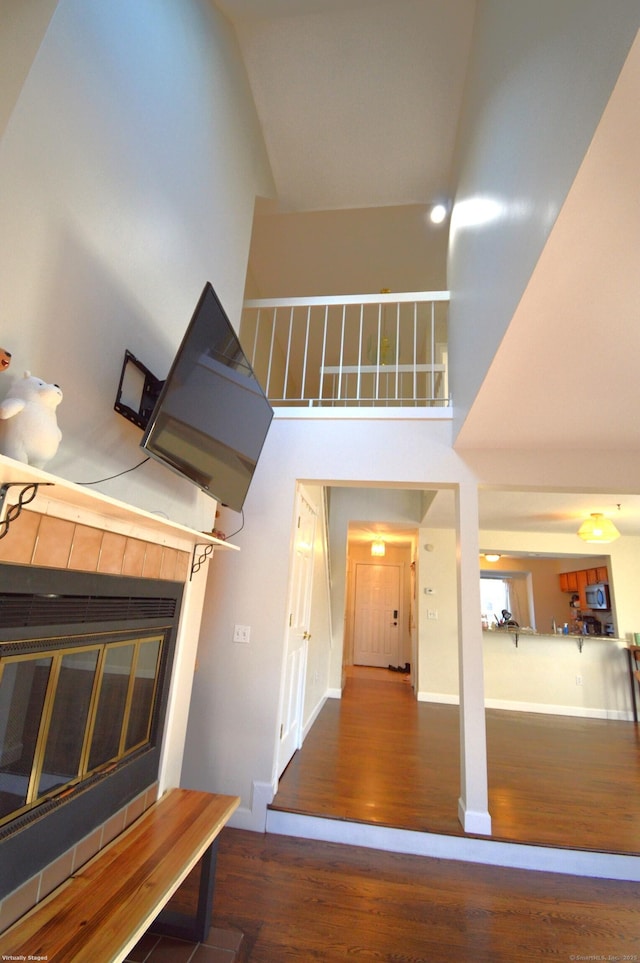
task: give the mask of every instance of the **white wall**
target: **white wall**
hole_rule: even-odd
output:
[[[60,0],[17,98],[0,144],[0,317],[2,346],[13,352],[13,375],[27,369],[62,386],[65,397],[57,412],[64,442],[48,469],[71,480],[94,480],[131,467],[141,460],[140,431],[112,411],[125,347],[130,349],[160,377],[164,377],[206,280],[212,280],[233,321],[239,319],[256,193],[266,194],[273,188],[261,136],[233,29],[208,0]],[[162,467],[150,464],[104,486],[105,492],[197,528],[211,527],[213,504]],[[31,30],[30,4],[24,4],[24,34]]]
[[[275,787],[275,755],[279,723],[278,706],[286,623],[288,573],[297,480],[356,486],[360,485],[407,488],[470,477],[467,469],[450,447],[450,422],[383,421],[287,418],[280,412],[273,423],[245,505],[245,527],[233,541],[242,547],[239,555],[219,554],[211,564],[190,716],[182,780],[185,786],[239,794],[243,804],[233,824],[257,829],[264,828],[264,800]],[[334,611],[329,690],[341,687],[343,611]],[[251,625],[251,645],[233,645],[232,634],[234,623]],[[344,571],[339,572],[340,553],[331,559],[336,591],[344,596]],[[394,451],[392,460],[383,453]]]
[[[459,694],[458,661],[457,577],[456,572],[456,534],[454,530],[423,528],[419,532],[418,561],[418,607],[419,671],[417,688],[418,700],[425,701],[458,702]],[[436,618],[429,618],[429,611],[436,612]]]
[[[258,293],[249,296],[265,297],[323,296],[333,294],[378,293],[383,286],[395,291],[419,291],[442,290],[445,286],[447,250],[447,225],[434,226],[429,223],[427,205],[408,205],[359,209],[317,211],[257,212],[252,238],[251,257]],[[402,244],[389,244],[389,238],[402,238]]]
[[[537,711],[578,716],[632,720],[632,706],[626,653],[621,642],[584,638],[580,652],[580,638],[561,636],[546,638],[519,636],[517,648],[512,634],[495,631],[483,632],[486,706],[495,708]]]
[[[3,42],[1,109],[8,117],[0,145],[0,344],[14,354],[12,372],[2,375],[1,393],[24,368],[61,385],[66,396],[57,413],[64,437],[60,451],[47,468],[70,480],[93,480],[127,469],[141,461],[140,432],[112,411],[124,352],[127,346],[160,377],[164,376],[206,279],[214,283],[232,319],[239,319],[256,193],[267,194],[273,188],[259,128],[233,31],[209,0],[60,0],[45,33],[52,5],[18,2],[2,6],[4,42],[5,13],[11,9],[10,33],[20,56],[6,57]],[[215,504],[160,466],[148,466],[99,487],[106,493],[199,530],[212,528]],[[168,740],[162,760],[162,787],[179,779],[202,595],[200,585],[190,587],[171,693]]]
[[[511,633],[483,632],[485,697],[487,706],[514,709],[626,719],[633,718],[624,641],[584,639],[581,653],[577,638],[558,637],[552,640],[520,636],[517,648]],[[457,621],[455,609],[455,531],[424,528],[421,532],[420,579],[420,668],[419,697],[425,701],[454,702],[458,701]],[[640,539],[626,536],[607,546],[614,596],[614,616],[620,637],[629,641],[640,624],[640,610],[636,574],[640,557]],[[576,536],[529,532],[482,531],[479,539],[499,551],[554,553],[567,556],[559,570],[574,570],[569,556],[581,553],[578,568],[591,557],[596,562],[602,562],[602,547],[576,544]],[[424,616],[427,606],[438,610],[439,620],[434,622]],[[424,596],[426,585],[434,589],[434,595]],[[433,552],[424,551],[424,543],[433,544]],[[582,685],[576,685],[576,676],[582,677]],[[550,628],[542,626],[538,630],[542,632]]]
[[[257,829],[264,828],[264,808],[275,788],[275,758],[279,722],[278,709],[286,623],[288,574],[297,481],[331,485],[342,497],[362,499],[362,493],[343,486],[369,490],[374,503],[377,488],[406,490],[416,488],[452,489],[459,484],[510,478],[510,471],[520,483],[558,485],[569,490],[583,482],[582,462],[569,453],[550,461],[535,453],[513,460],[511,453],[502,460],[494,453],[465,453],[464,461],[451,447],[451,422],[375,421],[359,418],[288,417],[282,409],[275,417],[245,507],[245,526],[233,541],[241,546],[240,554],[219,554],[211,563],[182,777],[183,785],[242,795],[242,805],[234,824]],[[420,617],[419,690],[421,697],[455,702],[458,696],[456,543],[455,530],[429,528],[428,515],[420,531],[419,587],[434,586],[436,596],[419,595]],[[480,532],[481,541],[492,545],[573,554],[577,548],[572,535],[558,538],[529,533]],[[344,537],[331,557],[335,599],[345,598],[346,521],[355,517],[353,505],[343,511],[336,505],[336,519]],[[334,604],[329,691],[341,688],[343,604]],[[617,599],[621,632],[640,627],[637,593]],[[633,563],[640,546],[623,546],[622,539],[612,547],[613,575],[616,579],[617,553],[622,552],[620,567]],[[251,625],[251,645],[242,647],[231,642],[234,623]],[[487,698],[497,698],[510,674],[487,678]],[[593,692],[593,708],[604,708],[584,669],[585,681],[580,699]],[[438,620],[424,620],[424,606],[437,601]],[[633,578],[619,582],[631,593]],[[568,676],[576,700],[574,670]],[[636,477],[637,465],[629,465],[629,477]],[[423,549],[426,543],[435,545],[433,554]],[[545,703],[545,693],[539,693],[538,703]],[[513,645],[505,646],[510,659]]]
[[[26,3],[22,0],[0,0],[0,138],[18,98],[24,81],[28,74],[34,57],[45,34],[58,0],[42,0],[36,3]]]
[[[618,0],[612,5],[596,0],[516,0],[481,0],[478,7],[457,148],[457,192],[451,220],[448,285],[452,293],[450,316],[450,383],[456,406],[456,431],[478,390],[516,308],[587,149],[640,23],[640,8],[635,0]]]

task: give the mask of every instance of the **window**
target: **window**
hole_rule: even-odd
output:
[[[502,618],[501,614],[503,609],[511,611],[510,590],[510,580],[502,578],[488,577],[481,577],[480,583],[481,597],[481,609],[483,625],[494,623]]]
[[[483,626],[490,627],[502,618],[502,610],[506,609],[520,626],[530,626],[535,628],[535,619],[533,602],[531,573],[523,571],[503,571],[498,574],[482,572],[480,580],[481,600],[481,611]]]

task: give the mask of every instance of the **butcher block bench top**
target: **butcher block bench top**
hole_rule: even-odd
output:
[[[0,936],[0,958],[39,959],[57,963],[115,963],[122,960],[145,932],[185,878],[214,841],[239,804],[239,797],[173,788],[127,829],[35,907]]]

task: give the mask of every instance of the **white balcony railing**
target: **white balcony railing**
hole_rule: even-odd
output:
[[[294,406],[444,406],[450,405],[447,365],[448,292],[421,292],[337,297],[245,300],[240,334],[245,351],[272,404]]]

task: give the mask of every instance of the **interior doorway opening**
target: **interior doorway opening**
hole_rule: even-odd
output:
[[[372,556],[370,546],[374,543],[349,538],[348,545],[346,598],[345,603],[345,633],[342,665],[384,668],[413,675],[417,656],[415,589],[415,555],[417,536],[417,531],[412,533],[402,532],[391,542],[388,531],[384,557]]]

